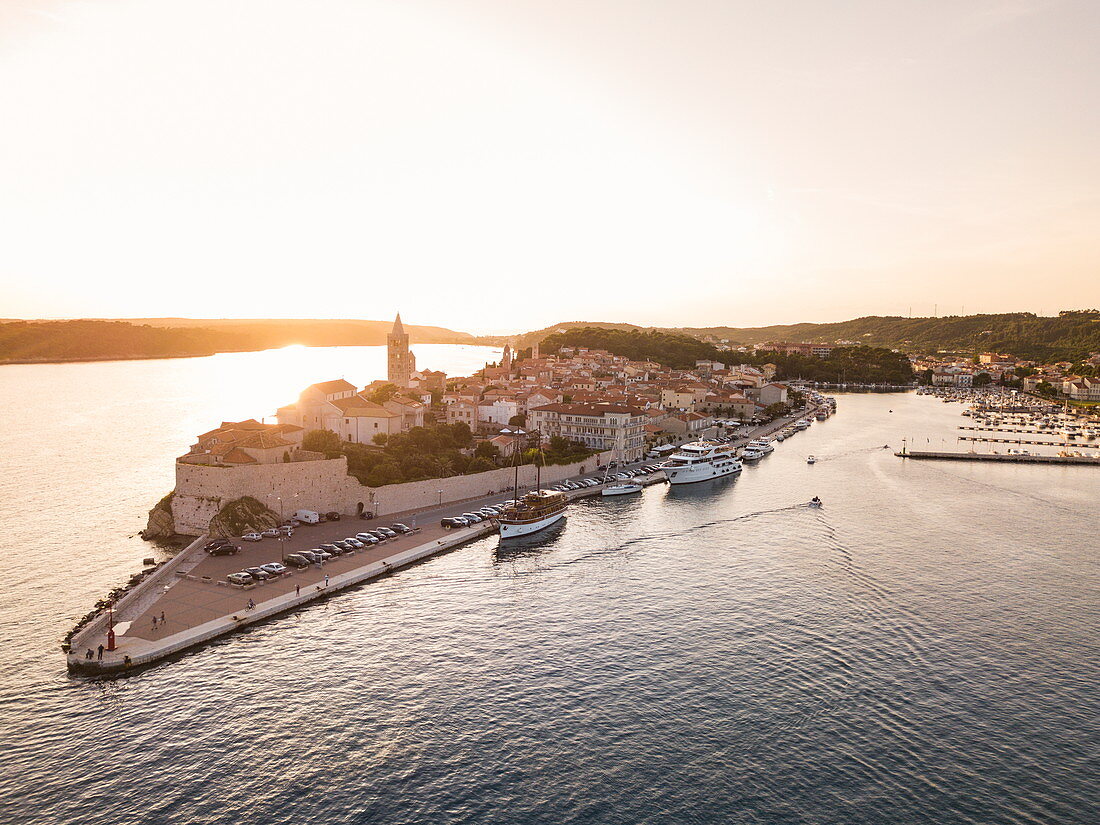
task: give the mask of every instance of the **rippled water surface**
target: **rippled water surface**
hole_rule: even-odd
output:
[[[1100,656],[1096,518],[1100,473],[1089,468],[903,462],[881,446],[908,438],[953,438],[959,407],[911,395],[841,395],[839,415],[784,444],[740,477],[681,488],[652,487],[640,497],[575,503],[563,528],[504,550],[490,538],[126,678],[87,681],[66,676],[56,641],[90,603],[136,567],[146,546],[126,538],[171,482],[171,461],[210,420],[271,412],[248,407],[248,355],[226,370],[213,360],[0,368],[4,560],[11,591],[0,607],[9,665],[0,677],[4,758],[0,821],[107,823],[458,823],[1092,823],[1099,820]],[[204,383],[225,394],[222,408],[201,394]],[[815,493],[827,503],[819,512],[801,505]],[[239,372],[228,391],[212,376]]]

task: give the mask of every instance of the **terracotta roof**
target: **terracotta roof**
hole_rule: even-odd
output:
[[[251,434],[234,442],[232,446],[239,447],[244,447],[258,449],[267,449],[294,446],[293,443],[284,439],[278,435],[270,432],[260,431]]]
[[[326,395],[340,392],[355,391],[356,387],[352,384],[343,379],[337,379],[329,381],[313,384],[306,388],[306,390],[317,390]]]
[[[254,464],[258,463],[254,458],[242,450],[235,448],[222,457],[222,463],[243,464]]]
[[[393,418],[400,416],[384,407],[368,400],[359,395],[355,395],[346,398],[336,399],[329,402],[340,410],[344,416],[353,417]]]
[[[534,411],[546,411],[577,415],[600,416],[606,413],[619,414],[639,415],[644,414],[642,410],[631,406],[612,404],[589,404],[555,403],[534,408]]]

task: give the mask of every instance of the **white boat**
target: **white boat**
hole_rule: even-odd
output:
[[[809,503],[809,506],[813,508],[821,508],[823,503],[818,496],[814,496]]]
[[[642,492],[642,485],[635,483],[629,483],[625,482],[605,487],[601,492],[601,496],[611,496],[624,495]]]
[[[753,448],[765,455],[774,451],[775,447],[771,440],[767,438],[761,438],[750,441],[748,445],[749,448]]]
[[[801,419],[793,424],[796,430],[803,430],[808,429],[811,425],[811,421],[808,419]]]
[[[816,459],[815,456],[811,455],[807,457],[807,464],[811,465],[816,463]]]
[[[747,447],[742,450],[741,457],[742,461],[755,461],[760,459],[765,455],[762,451],[753,447]]]
[[[664,466],[664,471],[670,483],[674,485],[698,482],[740,473],[743,467],[729,444],[708,440],[701,440],[682,445]]]
[[[505,507],[499,519],[499,531],[501,538],[511,538],[528,535],[548,527],[564,518],[568,500],[564,493],[550,490],[539,490],[525,494],[515,503]]]

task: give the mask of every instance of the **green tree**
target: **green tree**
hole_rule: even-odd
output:
[[[526,416],[522,414],[518,414],[509,418],[509,426],[517,427],[521,427],[526,426]]]
[[[973,376],[973,387],[981,387],[989,385],[993,380],[991,375],[986,372],[979,372]]]
[[[368,396],[368,400],[380,405],[392,399],[398,393],[399,389],[394,383],[386,383],[377,387],[370,392]]]
[[[340,438],[335,432],[325,429],[308,431],[304,436],[302,444],[303,449],[327,454],[334,452],[339,452],[341,444]]]

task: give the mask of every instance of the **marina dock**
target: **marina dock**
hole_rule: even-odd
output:
[[[1014,463],[1081,465],[1100,466],[1100,457],[1060,456],[1033,455],[965,452],[897,451],[894,455],[904,458],[942,460],[981,461],[988,461]]]

